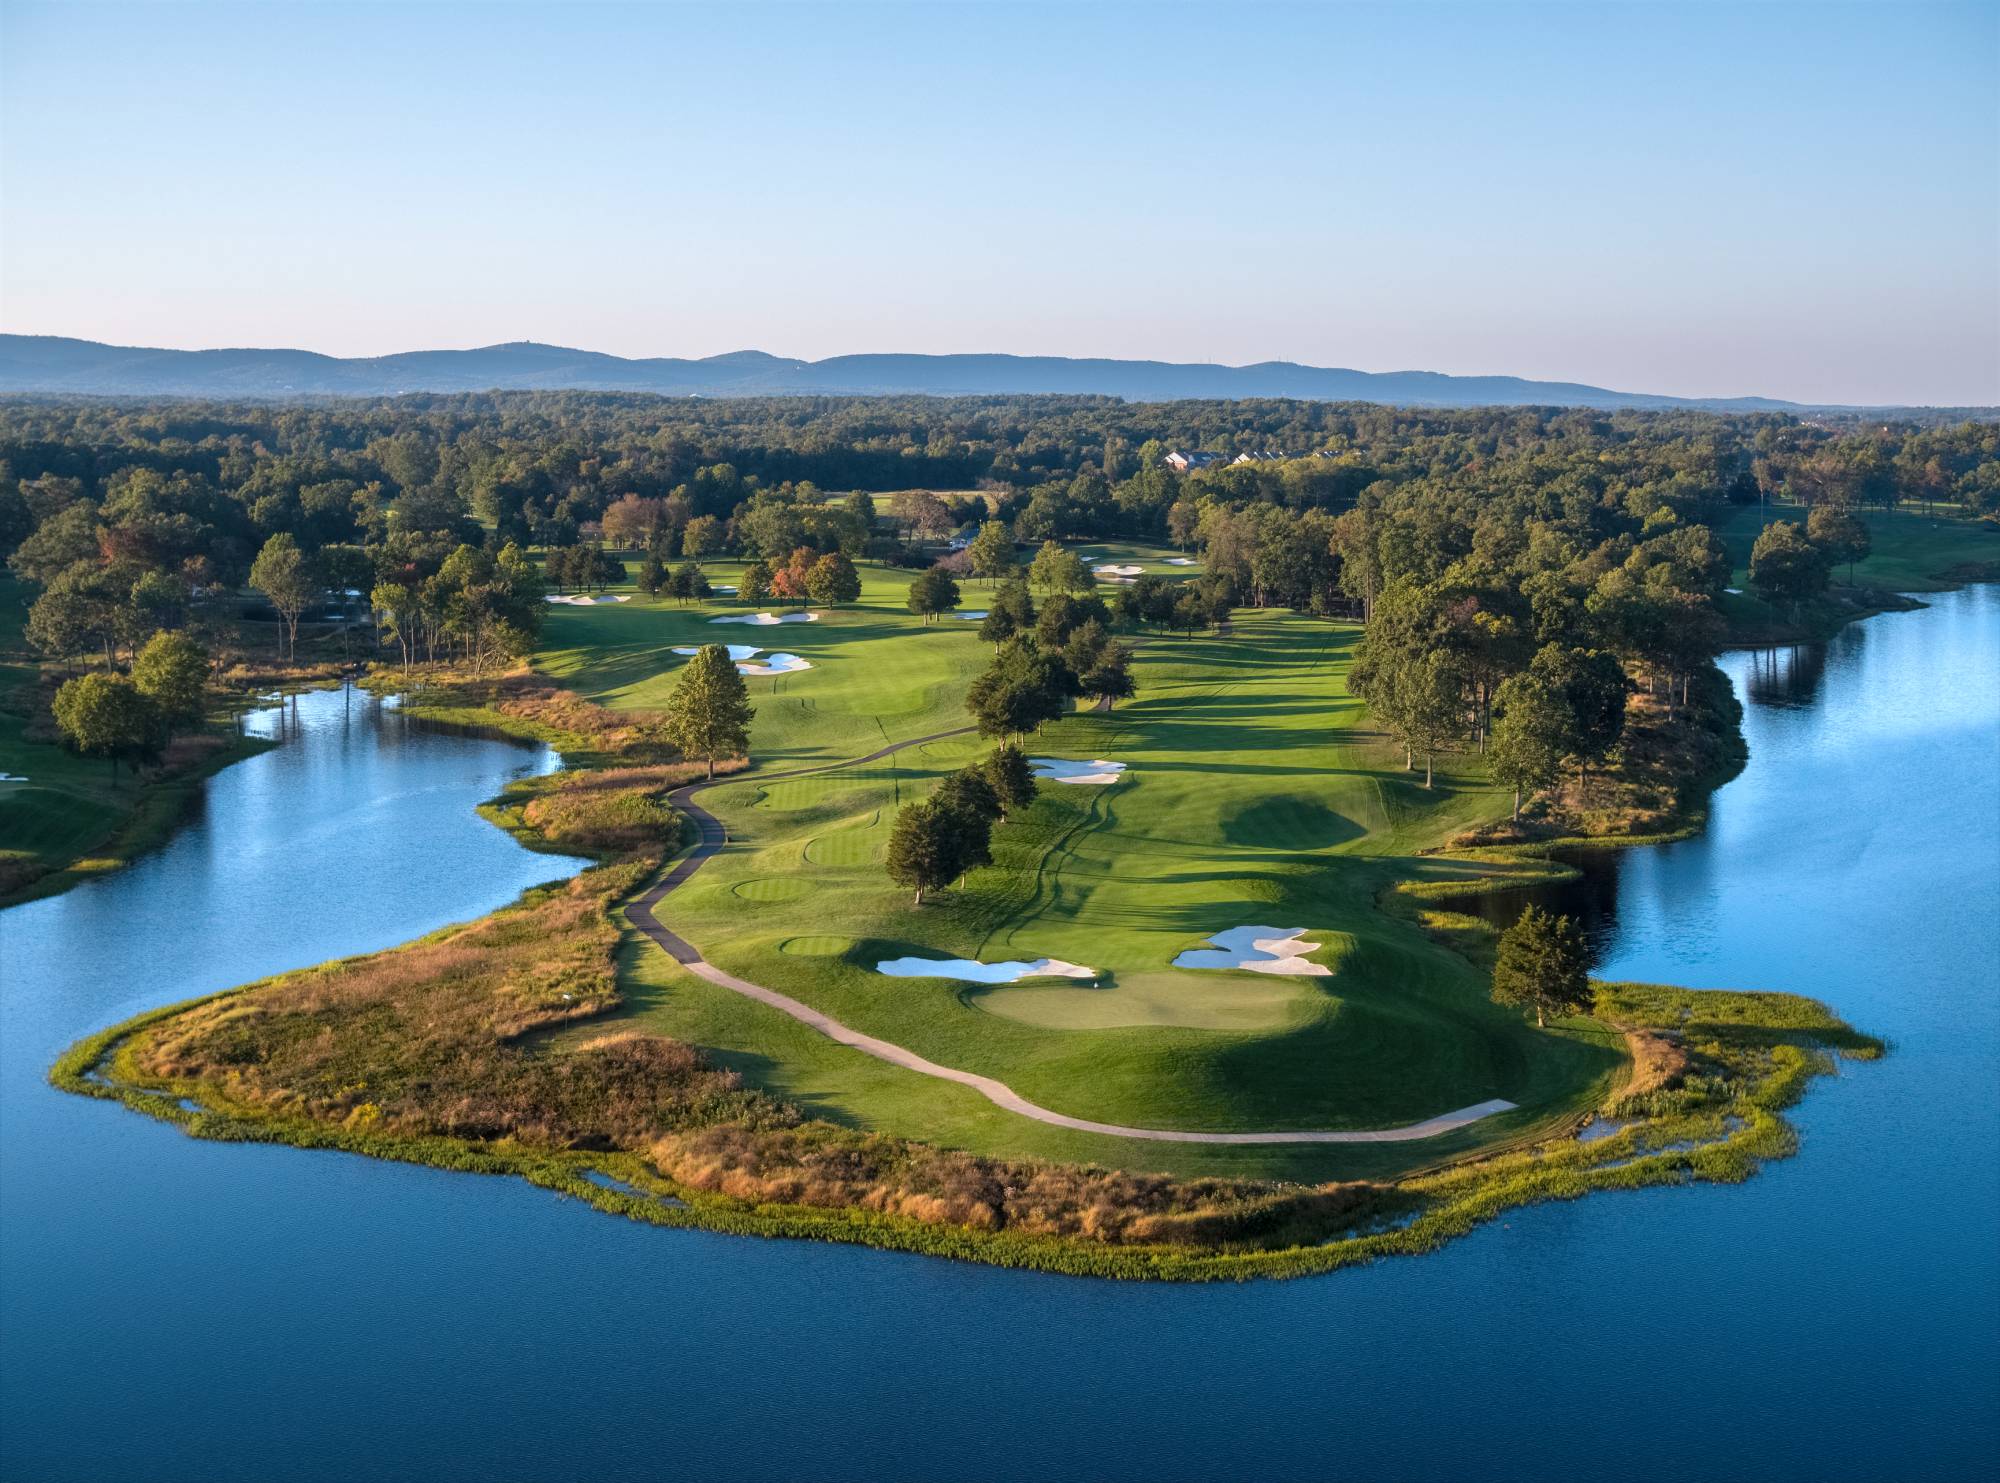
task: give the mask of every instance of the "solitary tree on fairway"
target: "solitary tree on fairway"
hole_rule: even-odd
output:
[[[701,649],[683,670],[671,698],[665,725],[668,735],[686,757],[706,760],[708,778],[713,779],[716,759],[747,753],[750,723],[754,714],[743,679],[724,646],[710,645]]]
[[[1499,1003],[1533,1007],[1539,1027],[1546,1027],[1548,1014],[1578,1014],[1591,1005],[1586,952],[1580,933],[1572,919],[1527,906],[1516,923],[1500,934],[1491,995]]]
[[[983,766],[986,777],[998,800],[1003,820],[1028,807],[1038,795],[1038,786],[1030,763],[1021,748],[1011,743],[1003,743],[987,756]]]
[[[59,729],[79,753],[108,758],[115,786],[118,761],[152,755],[156,751],[162,728],[157,708],[125,676],[96,672],[65,682],[57,691],[51,707]]]
[[[933,566],[921,574],[910,586],[908,598],[909,610],[924,617],[927,623],[934,622],[937,614],[949,612],[960,604],[960,590],[950,573],[938,566]]]
[[[813,603],[826,607],[854,601],[861,595],[862,584],[852,561],[843,553],[833,552],[821,556],[808,571],[806,581],[807,593]]]

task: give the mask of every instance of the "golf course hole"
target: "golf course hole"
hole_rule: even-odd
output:
[[[847,952],[854,946],[853,939],[843,936],[827,934],[793,936],[779,944],[779,952],[792,955],[812,957],[835,957]]]
[[[793,900],[810,894],[814,888],[810,881],[787,877],[772,877],[747,880],[732,886],[732,893],[746,900],[765,902]]]

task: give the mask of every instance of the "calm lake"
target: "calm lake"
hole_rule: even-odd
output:
[[[1199,1289],[1096,1283],[854,1249],[659,1230],[611,1218],[527,1185],[292,1149],[206,1144],[118,1107],[54,1093],[43,1075],[69,1042],[136,1011],[475,917],[564,867],[521,850],[471,812],[510,776],[554,765],[547,751],[425,732],[358,693],[315,693],[257,719],[288,742],[215,778],[202,811],[168,846],[120,875],[0,914],[0,1475],[8,1479],[420,1480],[729,1476],[782,1479],[1341,1477],[1952,1479],[1985,1476],[2000,1442],[2000,592],[1985,586],[1851,627],[1826,647],[1726,659],[1746,706],[1751,766],[1718,794],[1707,834],[1604,864],[1572,897],[1591,911],[1602,976],[1808,992],[1894,1044],[1890,1057],[1819,1082],[1796,1113],[1803,1149],[1742,1187],[1648,1190],[1520,1211],[1437,1254],[1301,1281]]]

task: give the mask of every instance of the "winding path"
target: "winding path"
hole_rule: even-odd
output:
[[[689,971],[716,985],[768,1005],[836,1041],[884,1061],[918,1073],[970,1087],[1001,1108],[1044,1123],[1076,1131],[1152,1141],[1207,1144],[1321,1144],[1406,1142],[1444,1134],[1517,1105],[1497,1098],[1405,1126],[1376,1130],[1247,1132],[1202,1132],[1143,1128],[1092,1121],[1061,1114],[1034,1104],[995,1079],[934,1063],[908,1049],[853,1029],[797,999],[730,974],[704,959],[695,946],[657,921],[654,908],[728,844],[727,831],[716,817],[692,801],[692,795],[712,787],[741,782],[767,782],[864,765],[912,747],[968,733],[972,727],[960,727],[887,745],[863,757],[779,773],[734,775],[685,785],[667,796],[696,822],[699,832],[697,846],[625,910],[629,921]]]

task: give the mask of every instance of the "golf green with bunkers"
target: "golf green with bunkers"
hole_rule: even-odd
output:
[[[1134,667],[1140,694],[1111,712],[1078,712],[1031,739],[1031,755],[1125,763],[1115,784],[1044,784],[1034,808],[995,830],[993,864],[917,908],[881,867],[894,812],[991,745],[972,735],[945,737],[870,763],[766,782],[758,775],[823,765],[966,724],[963,691],[991,657],[974,624],[946,616],[928,625],[903,607],[911,573],[864,567],[863,599],[808,622],[759,629],[710,621],[750,610],[731,602],[552,607],[537,667],[607,705],[664,705],[688,644],[773,638],[814,668],[748,684],[756,707],[749,775],[701,795],[731,843],[659,906],[658,917],[716,965],[943,1065],[997,1078],[1034,1103],[1071,1116],[1125,1125],[1207,1132],[1391,1128],[1499,1097],[1519,1108],[1441,1137],[1394,1144],[1228,1146],[1147,1142],[1057,1128],[997,1108],[973,1090],[870,1059],[763,1005],[691,975],[637,935],[626,948],[625,1014],[647,1029],[704,1046],[750,1081],[831,1120],[985,1153],[1090,1161],[1138,1169],[1311,1179],[1396,1173],[1518,1138],[1597,1104],[1626,1063],[1618,1034],[1586,1019],[1544,1031],[1488,1000],[1483,974],[1377,901],[1399,879],[1436,877],[1446,866],[1419,853],[1506,809],[1506,798],[1480,775],[1443,770],[1429,792],[1375,732],[1344,684],[1358,627],[1288,613],[1241,611],[1224,635],[1142,637]],[[1174,968],[1171,960],[1218,932],[1253,924],[1302,929],[1327,977]],[[877,961],[904,956],[991,960],[1057,958],[1099,969],[1096,981],[1048,979],[993,986],[876,973]],[[965,583],[965,607],[982,607],[983,583]]]

